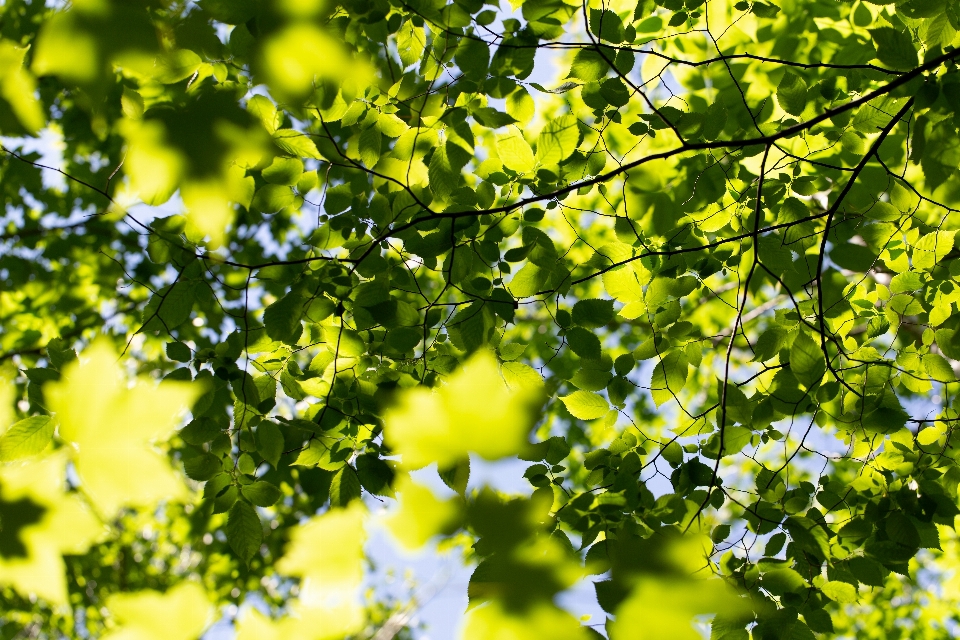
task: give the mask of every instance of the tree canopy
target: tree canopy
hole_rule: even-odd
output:
[[[410,638],[410,603],[363,592],[367,532],[377,519],[411,550],[437,544],[457,550],[472,567],[463,639],[700,638],[702,628],[714,639],[949,638],[960,630],[960,547],[958,543],[960,304],[960,6],[952,0],[351,0],[72,0],[8,0],[0,6],[0,378],[0,637],[193,639],[224,617],[242,639]],[[470,480],[470,462],[527,460],[525,493],[508,495]],[[556,595],[590,580],[607,619],[581,621],[556,604]]]

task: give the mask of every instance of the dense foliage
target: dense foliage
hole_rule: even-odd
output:
[[[697,638],[696,620],[715,638],[952,638],[960,626],[960,546],[957,542],[960,361],[960,217],[960,6],[953,0],[582,0],[354,0],[340,5],[319,0],[8,0],[0,6],[0,232],[0,423],[0,637],[196,638],[216,619],[234,616],[239,638],[407,638],[410,604],[361,593],[370,505],[390,504],[385,525],[410,549],[437,542],[459,549],[473,566],[464,638]],[[470,481],[470,461],[527,459],[527,494],[505,495]],[[583,580],[593,581],[607,620],[580,621],[554,604],[556,595]]]

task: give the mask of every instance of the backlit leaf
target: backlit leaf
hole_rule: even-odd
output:
[[[0,461],[11,461],[39,454],[49,445],[53,437],[56,423],[50,416],[37,415],[29,417],[14,424],[0,436]]]
[[[102,637],[108,640],[121,640],[129,638],[148,640],[159,640],[166,637],[172,640],[194,640],[214,621],[215,610],[203,588],[194,582],[182,582],[165,593],[149,590],[111,595],[106,602],[106,607],[118,623],[118,627]]]
[[[587,391],[579,390],[569,395],[560,398],[569,412],[575,417],[582,420],[591,420],[599,418],[607,414],[610,408],[608,402],[599,394]]]
[[[460,512],[456,499],[440,500],[426,487],[404,477],[396,488],[399,495],[399,508],[387,519],[386,524],[394,537],[407,549],[416,549],[422,546],[434,535],[451,532],[458,524]]]
[[[164,455],[156,451],[154,444],[163,442],[173,434],[182,411],[198,396],[199,388],[181,383],[166,382],[158,385],[153,380],[141,378],[128,387],[126,375],[116,362],[117,354],[103,338],[87,349],[78,361],[65,366],[62,382],[49,383],[44,392],[59,422],[59,435],[75,447],[74,460],[83,490],[105,516],[112,516],[122,506],[150,506],[163,499],[180,499],[187,495],[183,484]]]
[[[519,129],[511,128],[505,133],[496,135],[496,148],[501,161],[505,167],[518,173],[526,173],[533,169],[535,162],[534,154]]]
[[[495,359],[486,351],[479,351],[437,389],[414,388],[401,395],[398,405],[386,415],[384,432],[387,440],[402,457],[402,467],[415,470],[433,461],[444,467],[471,453],[492,460],[515,454],[527,445],[527,435],[532,425],[532,411],[540,393],[538,389],[524,385],[509,389],[500,374]]]
[[[796,74],[788,70],[781,79],[777,89],[777,99],[782,109],[791,115],[800,116],[805,107],[807,98],[807,87],[803,78]]]

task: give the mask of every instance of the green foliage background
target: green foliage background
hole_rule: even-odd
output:
[[[0,442],[0,634],[4,637],[198,637],[226,604],[260,601],[271,611],[240,615],[238,637],[406,638],[410,604],[359,594],[366,504],[392,503],[388,526],[408,548],[439,540],[475,564],[464,638],[698,637],[691,620],[711,620],[710,638],[947,638],[960,629],[960,560],[957,539],[960,254],[956,241],[960,195],[960,7],[952,0],[879,1],[571,0],[358,0],[340,5],[316,0],[76,0],[61,8],[36,0],[9,0],[0,7],[0,196],[4,205],[0,241],[0,355],[5,379]],[[526,495],[508,496],[469,484],[470,457],[528,460]],[[609,620],[578,621],[554,604],[555,595],[589,579]],[[411,479],[410,472],[431,465],[452,491],[443,497]],[[563,67],[555,86],[529,80],[537,65],[553,58]],[[30,142],[41,134],[63,159],[46,167]]]

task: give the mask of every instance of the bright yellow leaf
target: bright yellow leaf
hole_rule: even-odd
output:
[[[4,368],[0,370],[0,436],[17,420],[12,407],[15,395],[15,386],[12,379],[16,377],[17,371],[11,367],[10,369]]]
[[[62,555],[84,553],[90,545],[105,532],[105,528],[76,494],[65,494],[66,456],[55,455],[35,462],[0,467],[0,584],[10,585],[25,596],[34,595],[54,605],[65,605],[67,601],[66,569]]]
[[[302,638],[312,640],[339,640],[352,635],[362,629],[365,621],[362,607],[356,604],[346,607],[304,606],[302,602],[294,600],[287,608],[290,613],[277,620],[273,620],[253,608],[244,612],[238,622],[236,640],[286,640],[294,638]]]
[[[182,499],[188,495],[184,484],[164,453],[156,449],[154,445],[167,439],[179,425],[183,409],[193,402],[198,392],[194,385],[166,382],[159,384],[148,378],[139,378],[130,386],[113,348],[105,339],[90,346],[80,359],[65,368],[62,381],[48,384],[45,389],[49,408],[58,417],[60,437],[72,445],[74,461],[83,489],[103,515],[109,519],[123,506],[149,507],[164,499]]]
[[[395,538],[408,549],[416,549],[422,546],[432,537],[438,534],[447,533],[455,526],[461,515],[457,499],[439,500],[430,489],[411,480],[407,475],[397,481],[395,488],[399,496],[399,507],[386,519],[386,524]]]
[[[493,601],[470,610],[465,617],[460,636],[461,640],[548,640],[587,640],[587,633],[574,616],[550,604],[541,602],[529,609],[514,611],[506,608],[497,601]]]
[[[674,640],[699,640],[703,636],[693,627],[693,618],[700,614],[722,612],[729,613],[737,611],[744,603],[719,579],[701,579],[678,577],[660,577],[646,576],[637,582],[630,595],[617,609],[616,617],[610,628],[610,640],[641,640],[667,638]],[[641,619],[644,624],[636,624]]]
[[[107,599],[106,606],[120,626],[103,636],[103,640],[196,640],[214,619],[215,610],[202,587],[196,583],[184,582],[163,593],[151,590],[114,594]]]
[[[326,32],[306,22],[295,22],[269,38],[263,46],[262,61],[271,88],[280,95],[301,97],[312,91],[318,79],[341,83],[346,81],[359,87],[367,86],[373,79],[373,70],[368,64],[352,59],[343,43]]]
[[[363,545],[366,537],[364,530],[365,510],[357,502],[347,508],[328,511],[297,527],[293,532],[285,554],[277,563],[277,570],[282,574],[307,580],[312,578],[321,583],[325,589],[338,590],[354,588],[361,583],[363,574]]]
[[[401,465],[408,469],[421,468],[433,462],[445,467],[474,452],[489,461],[514,455],[528,445],[528,434],[535,420],[534,408],[540,393],[539,388],[523,385],[510,389],[503,380],[494,357],[489,352],[478,352],[439,389],[414,388],[402,394],[398,405],[385,416],[385,438],[402,457]]]
[[[36,84],[35,79],[23,66],[24,58],[28,49],[17,47],[14,43],[7,41],[0,41],[0,96],[7,101],[22,126],[31,134],[36,133],[44,124],[44,116],[40,101],[35,97]]]
[[[285,554],[275,565],[280,574],[301,578],[300,599],[290,607],[291,614],[275,622],[261,615],[246,615],[240,622],[237,640],[283,638],[309,638],[319,640],[341,638],[359,630],[364,625],[364,614],[358,598],[358,592],[363,578],[364,544],[366,537],[364,526],[366,510],[356,501],[349,508],[329,511],[312,519],[293,530],[290,542]]]

